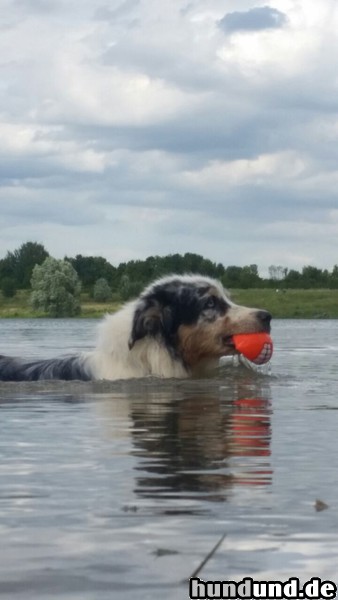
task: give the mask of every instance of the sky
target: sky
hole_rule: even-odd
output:
[[[330,269],[338,262],[338,11],[335,0],[127,0],[2,0],[0,16],[0,258],[26,241],[41,242],[56,259],[78,254],[105,256],[112,264],[153,255],[194,252],[226,265],[257,264],[264,275],[271,264],[297,269],[309,264]]]

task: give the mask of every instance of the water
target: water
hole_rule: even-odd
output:
[[[338,396],[338,321],[274,321],[273,334],[275,345],[271,376],[259,375],[243,367],[225,368],[217,379],[194,381],[66,382],[0,383],[0,597],[15,600],[103,600],[117,598],[148,600],[189,598],[187,580],[223,534],[227,534],[221,546],[198,574],[203,580],[239,580],[249,576],[259,580],[318,577],[337,581],[338,545]],[[92,320],[4,320],[0,322],[0,350],[12,355],[48,356],[92,347],[96,323]],[[327,503],[327,510],[316,510],[316,499]]]

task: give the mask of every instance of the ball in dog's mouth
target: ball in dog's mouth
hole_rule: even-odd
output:
[[[246,357],[247,359],[255,364],[260,365],[267,363],[271,359],[273,352],[273,341],[269,334],[262,332],[263,333],[236,334],[232,336],[232,342],[236,351]]]

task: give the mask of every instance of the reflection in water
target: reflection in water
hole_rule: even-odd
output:
[[[137,459],[136,469],[135,492],[138,496],[149,498],[190,499],[198,498],[213,501],[225,501],[234,484],[257,485],[271,484],[272,472],[270,461],[271,419],[271,406],[266,381],[264,390],[258,382],[250,386],[238,383],[228,386],[212,386],[211,391],[194,389],[166,390],[154,389],[142,390],[142,401],[137,394],[130,399],[129,408],[130,427],[133,446],[132,452]],[[110,410],[115,410],[111,404]]]
[[[99,399],[95,411],[103,417],[101,421],[103,429],[114,445],[124,440],[127,445],[129,455],[134,457],[132,486],[138,498],[166,499],[162,512],[168,512],[174,508],[170,500],[187,500],[220,502],[225,501],[236,486],[266,486],[272,483],[272,469],[270,460],[271,422],[272,411],[269,379],[249,374],[243,369],[239,369],[235,374],[224,379],[180,382],[176,381],[160,382],[156,380],[135,380],[127,383],[95,382],[84,385],[76,382],[67,386],[67,393],[61,393],[62,382],[35,385],[45,396],[63,404],[76,404],[94,393]],[[12,410],[16,407],[21,410],[18,393],[19,386],[15,386],[17,404],[10,404]],[[49,406],[40,404],[37,411],[49,413]],[[30,389],[27,385],[21,387],[23,401]],[[2,406],[7,404],[3,395]]]

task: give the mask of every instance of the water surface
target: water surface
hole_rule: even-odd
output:
[[[101,600],[114,598],[169,599],[189,598],[185,582],[224,533],[226,539],[198,575],[203,579],[283,579],[297,576],[304,581],[314,576],[337,581],[338,547],[338,477],[338,395],[338,321],[283,321],[274,322],[273,334],[275,345],[271,376],[262,376],[243,368],[224,368],[217,378],[197,381],[159,381],[150,379],[119,382],[48,382],[0,384],[0,597],[12,599]],[[0,325],[0,352],[17,355],[50,357],[57,354],[91,348],[95,334],[95,320],[1,320]],[[328,504],[326,510],[316,511],[317,498]]]

